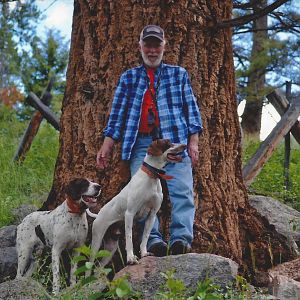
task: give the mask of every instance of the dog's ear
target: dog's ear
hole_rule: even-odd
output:
[[[78,200],[80,199],[82,194],[86,191],[89,185],[89,184],[88,180],[81,178],[77,178],[72,180],[71,180],[67,186],[65,188],[65,193],[69,196],[74,200]]]
[[[147,153],[153,156],[159,156],[163,154],[163,152],[164,152],[171,147],[172,144],[171,144],[170,140],[166,139],[160,139],[153,141],[149,147]]]
[[[172,144],[170,140],[168,139],[163,139],[158,141],[160,141],[160,147],[161,147],[163,152],[164,152],[168,149],[172,147]]]

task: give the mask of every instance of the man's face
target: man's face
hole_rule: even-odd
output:
[[[149,37],[142,41],[141,41],[140,45],[140,49],[143,60],[146,66],[151,68],[155,68],[159,66],[162,60],[163,55],[165,47],[165,43],[154,37]]]

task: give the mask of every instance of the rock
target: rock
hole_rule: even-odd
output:
[[[274,225],[277,232],[281,234],[286,237],[289,242],[291,248],[298,254],[300,253],[299,249],[300,243],[300,212],[270,197],[260,196],[249,196],[249,201],[250,205],[256,209],[261,215],[267,218],[270,224]]]
[[[65,289],[61,291],[59,299],[89,299],[92,294],[97,294],[101,292],[106,288],[107,288],[107,279],[97,279],[97,281],[81,286],[79,290],[74,289],[74,287],[68,287]],[[65,298],[68,294],[69,298]],[[96,298],[99,299],[101,298]]]
[[[280,275],[276,275],[276,276],[272,278],[269,288],[269,292],[279,299],[282,300],[296,300],[300,299],[300,282],[294,280],[285,276]]]
[[[14,224],[16,225],[20,224],[25,217],[29,214],[37,210],[37,207],[33,205],[22,204],[22,205],[17,208],[16,208],[12,210],[12,214],[14,218]]]
[[[235,280],[237,274],[238,266],[235,262],[227,258],[211,254],[202,254],[190,253],[190,254],[162,257],[146,257],[140,260],[140,264],[132,266],[128,266],[115,275],[115,279],[125,275],[129,275],[129,280],[134,290],[139,291],[143,294],[143,299],[154,299],[155,295],[165,284],[166,279],[160,273],[175,269],[175,278],[181,280],[189,290],[194,291],[198,282],[203,280],[207,277],[211,278],[214,284],[219,285],[224,288],[231,282]],[[295,251],[299,251],[300,241],[300,212],[293,209],[280,202],[268,197],[260,196],[249,196],[249,202],[259,213],[267,218],[270,224],[273,224],[278,232],[287,237],[291,245]],[[269,290],[273,295],[264,295],[264,300],[270,299],[289,300],[300,299],[300,259],[282,264],[270,270],[266,277],[269,284]],[[16,229],[16,225],[12,225],[0,229],[0,282],[15,277],[17,266],[17,256],[15,247]],[[12,299],[16,300],[43,299],[48,297],[45,289],[38,283],[31,279],[15,279],[0,284],[0,299]],[[32,205],[23,205],[19,208],[14,210],[15,222],[18,225],[26,215],[36,210],[36,207]],[[84,286],[82,290],[78,291],[79,295],[85,295],[88,297],[92,292],[101,291],[105,282],[97,279],[97,282]],[[62,296],[66,293],[74,293],[73,288],[68,288],[62,292]]]
[[[6,247],[4,248],[0,248],[0,283],[5,281],[16,276],[17,264],[17,255],[16,248],[14,247]],[[1,297],[1,292],[0,295]]]
[[[176,270],[175,278],[183,281],[186,287],[192,291],[196,289],[197,282],[203,280],[207,277],[211,278],[214,284],[217,284],[224,288],[235,279],[238,269],[238,265],[233,261],[227,258],[211,254],[202,254],[190,253],[190,254],[162,257],[155,257],[149,256],[141,259],[139,265],[128,266],[126,267],[116,274],[115,279],[125,275],[129,275],[129,280],[134,290],[144,293],[142,299],[153,299],[156,293],[163,284],[164,286],[166,279],[159,273],[171,270]]]
[[[17,255],[15,246],[16,240],[16,231],[17,225],[11,225],[10,226],[2,227],[0,230],[0,282],[4,282],[6,280],[14,278],[16,276],[17,264]],[[21,222],[26,215],[34,211],[36,211],[36,207],[32,205],[21,205],[20,207],[13,210],[13,214],[15,219],[15,223],[18,224]]]
[[[5,282],[0,284],[0,300],[29,300],[48,299],[52,299],[47,292],[39,283],[32,279],[27,278],[25,279],[17,279]]]
[[[291,261],[278,265],[270,270],[269,271],[269,276],[272,277],[276,277],[277,275],[281,275],[300,282],[300,258]]]
[[[270,280],[268,288],[270,293],[276,297],[281,300],[296,300],[300,299],[300,258],[278,265],[270,270],[268,271]]]
[[[16,231],[17,225],[9,225],[11,226],[2,227],[0,230],[0,282],[10,279],[14,278],[16,274],[17,266],[17,255],[15,246],[16,242]],[[21,205],[20,207],[13,210],[13,214],[15,219],[15,224],[19,224],[23,219],[24,217],[37,209],[34,205]]]
[[[16,230],[17,226],[15,225],[12,225],[8,226],[0,228],[0,248],[10,247],[15,246],[16,238]]]

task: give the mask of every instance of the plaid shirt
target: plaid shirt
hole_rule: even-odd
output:
[[[187,72],[183,67],[168,65],[162,63],[159,68],[155,71],[155,82],[157,105],[159,115],[160,131],[163,139],[169,139],[174,143],[180,143],[187,144],[189,136],[195,133],[202,133],[202,122],[198,106],[190,84]],[[110,137],[117,141],[122,139],[122,160],[129,160],[131,155],[132,149],[136,140],[138,132],[142,106],[144,95],[149,85],[149,79],[144,66],[140,66],[126,71],[121,75],[113,100],[112,107],[107,126],[104,130],[104,135]]]

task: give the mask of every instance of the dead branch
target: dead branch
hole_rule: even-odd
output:
[[[40,111],[43,116],[55,129],[59,131],[60,130],[59,121],[59,120],[51,110],[44,104],[42,102],[34,93],[30,92],[26,100],[27,100],[29,104],[36,108],[36,109]]]
[[[238,17],[233,19],[223,21],[219,23],[212,27],[219,29],[229,28],[231,27],[240,26],[250,22],[270,13],[285,3],[289,1],[290,0],[277,0],[272,4],[262,9],[255,13],[247,15],[247,16]]]

